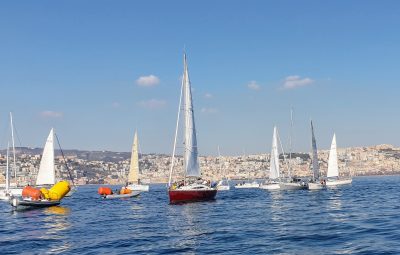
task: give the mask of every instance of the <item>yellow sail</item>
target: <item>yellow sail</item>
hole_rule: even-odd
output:
[[[131,158],[130,169],[128,178],[128,182],[131,183],[138,183],[139,175],[139,165],[138,148],[138,144],[137,131],[135,131],[132,149]]]

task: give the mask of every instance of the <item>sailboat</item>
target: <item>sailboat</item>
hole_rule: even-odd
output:
[[[13,157],[13,170],[14,174],[15,184],[13,185],[10,184],[9,163],[8,163],[7,163],[6,169],[6,176],[8,176],[8,180],[6,177],[6,185],[5,189],[0,191],[0,200],[9,200],[10,196],[22,196],[22,187],[18,187],[17,177],[16,156],[15,147],[14,132],[13,117],[11,111],[9,114],[10,118],[11,136],[12,141]],[[8,152],[9,150],[9,145],[8,143],[7,150]],[[7,161],[8,162],[8,157],[7,155]],[[8,182],[8,187],[7,185]]]
[[[230,186],[227,178],[226,177],[225,171],[224,170],[222,179],[218,182],[217,186],[217,190],[219,191],[226,190],[230,190]],[[222,173],[222,167],[221,158],[220,149],[218,145],[217,150],[218,148],[218,154],[220,170],[220,173]]]
[[[46,141],[43,152],[36,181],[36,188],[29,186],[29,185],[24,188],[22,192],[22,199],[14,197],[10,202],[13,207],[17,209],[49,207],[50,206],[59,205],[62,198],[64,198],[70,190],[69,182],[65,181],[56,182],[55,172],[54,151],[54,130],[52,127]],[[49,189],[44,188],[53,186]]]
[[[261,190],[262,189],[271,190],[275,190],[280,189],[279,181],[280,177],[279,161],[278,144],[277,133],[277,129],[275,125],[273,132],[272,145],[272,146],[270,158],[270,163],[269,180],[265,183],[260,185]]]
[[[5,189],[0,191],[0,200],[4,200],[8,201],[13,195],[10,190],[9,172],[9,142],[7,145],[6,162],[6,180]]]
[[[292,177],[292,170],[291,166],[292,160],[292,143],[293,123],[293,108],[291,108],[290,115],[291,121],[290,126],[289,147],[289,160],[287,164],[288,170],[288,174],[287,178],[281,178],[280,184],[280,189],[285,190],[292,190],[307,189],[307,184],[303,179],[296,177]]]
[[[137,131],[135,131],[133,144],[132,149],[130,167],[130,169],[128,177],[128,184],[127,188],[134,191],[149,191],[149,185],[141,184],[139,177],[139,161],[138,146],[138,142]]]
[[[311,122],[312,144],[312,175],[313,173],[312,178],[310,182],[308,184],[308,189],[311,190],[317,190],[322,189],[326,187],[325,182],[325,180],[320,179],[319,164],[318,159],[318,155],[316,141],[314,133],[314,130],[312,120]]]
[[[334,186],[338,185],[351,184],[352,182],[351,176],[350,178],[340,178],[339,175],[338,163],[337,150],[336,140],[336,136],[334,133],[332,140],[329,156],[328,166],[327,175],[326,186]]]
[[[197,143],[192,94],[191,85],[189,77],[186,56],[184,53],[184,66],[181,90],[175,134],[168,186],[169,197],[170,203],[176,203],[194,201],[200,201],[211,200],[215,198],[217,191],[216,187],[211,187],[210,182],[201,180],[201,174],[199,164]],[[185,175],[183,181],[172,183],[172,176],[174,168],[176,144],[178,132],[179,122],[182,100],[183,95],[184,129],[184,167]]]
[[[54,150],[54,129],[52,128],[47,138],[43,151],[42,157],[40,163],[38,174],[36,180],[36,186],[47,186],[54,185],[56,182],[55,173]]]

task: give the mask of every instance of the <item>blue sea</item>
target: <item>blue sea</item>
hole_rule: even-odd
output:
[[[143,193],[139,197],[121,200],[103,200],[97,194],[97,186],[81,186],[73,196],[62,201],[61,206],[25,211],[12,211],[11,206],[4,202],[0,202],[0,254],[198,254],[400,254],[400,176],[386,176],[384,177],[358,177],[353,180],[353,184],[333,189],[314,191],[269,191],[254,189],[233,189],[219,192],[215,201],[173,205],[169,204],[165,185],[151,185],[151,192]]]

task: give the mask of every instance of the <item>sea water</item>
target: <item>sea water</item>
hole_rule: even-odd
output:
[[[269,191],[257,189],[233,189],[219,192],[215,201],[170,205],[165,185],[151,185],[150,192],[145,192],[136,198],[113,200],[101,199],[97,194],[97,186],[82,186],[70,197],[62,200],[61,206],[24,211],[12,211],[11,206],[5,202],[0,202],[0,254],[168,254],[172,253],[191,254],[400,254],[400,176],[387,176],[385,177],[358,177],[353,179],[353,184],[325,190]]]

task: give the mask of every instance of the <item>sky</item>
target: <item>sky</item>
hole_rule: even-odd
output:
[[[62,1],[0,1],[0,147],[4,148],[9,138],[9,112],[13,111],[18,146],[43,147],[50,128],[54,127],[64,149],[131,151],[134,129],[138,129],[142,153],[172,153],[183,65],[183,51],[187,53],[193,96],[199,151],[200,155],[216,155],[218,144],[223,155],[268,153],[271,148],[273,126],[277,125],[284,149],[288,150],[290,127],[290,108],[294,108],[293,151],[311,151],[310,119],[313,120],[318,147],[328,150],[334,131],[337,136],[338,147],[365,146],[380,144],[400,145],[400,120],[399,115],[400,1],[288,1],[172,1]]]

